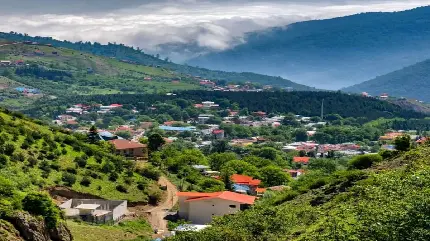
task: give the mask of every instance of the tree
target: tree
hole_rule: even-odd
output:
[[[304,142],[308,141],[308,137],[306,129],[296,129],[293,134],[295,136],[295,140],[298,142]]]
[[[60,218],[60,212],[59,210],[48,195],[43,193],[30,193],[23,199],[22,204],[24,210],[34,215],[40,216],[44,217],[45,222],[48,228],[55,228],[57,223]]]
[[[88,137],[88,139],[90,143],[95,143],[100,140],[96,126],[93,125],[89,130]]]
[[[118,136],[128,140],[130,139],[132,135],[131,135],[130,131],[117,131],[115,134]]]
[[[411,146],[411,139],[409,135],[404,135],[397,137],[394,141],[394,142],[396,150],[404,152],[409,150]]]
[[[329,174],[335,171],[336,171],[336,164],[334,160],[330,159],[327,159],[322,158],[318,159],[311,159],[309,163],[308,168],[311,170],[320,170],[324,172]]]
[[[254,177],[258,177],[259,175],[257,167],[256,167],[253,165],[242,160],[233,160],[228,162],[222,166],[221,171],[223,174],[225,171],[226,170],[232,170],[235,172],[233,173],[248,175]]]
[[[355,169],[365,169],[370,167],[375,163],[381,162],[383,160],[381,156],[378,154],[365,154],[367,155],[362,155],[354,157],[349,163],[350,168]]]
[[[290,179],[290,176],[286,173],[279,167],[272,165],[268,166],[267,166],[260,169],[260,176],[262,181],[265,186],[277,186],[286,184]]]
[[[225,185],[222,181],[211,178],[203,178],[199,183],[199,185],[202,189],[203,192],[215,192],[222,191],[225,189]]]
[[[68,173],[63,173],[62,176],[62,180],[65,184],[65,185],[70,187],[74,185],[72,184],[75,184],[76,180],[76,176],[74,174]]]
[[[210,155],[209,158],[209,162],[211,169],[216,170],[220,170],[223,165],[229,161],[237,159],[237,155],[235,153],[231,152],[227,152],[223,153],[215,153]]]
[[[282,125],[283,125],[289,126],[296,127],[300,126],[300,124],[297,120],[296,116],[294,114],[290,113],[288,113],[284,118],[282,121]]]
[[[148,139],[148,147],[151,152],[159,150],[159,148],[165,144],[165,140],[164,139],[160,134],[156,133],[150,135]]]

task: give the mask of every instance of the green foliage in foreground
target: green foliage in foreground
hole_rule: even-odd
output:
[[[224,216],[215,220],[210,228],[198,233],[185,233],[169,239],[176,241],[204,241],[208,240],[214,241],[307,240],[406,240],[430,240],[429,224],[430,180],[430,147],[426,146],[405,153],[399,158],[379,163],[374,163],[375,168],[364,170],[351,170],[336,172],[329,176],[318,173],[307,175],[290,185],[292,189],[278,193],[262,199],[252,209],[233,215]]]

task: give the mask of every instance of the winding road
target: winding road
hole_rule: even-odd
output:
[[[150,223],[153,230],[158,230],[159,234],[153,236],[156,237],[161,237],[164,233],[168,232],[167,224],[167,220],[163,219],[166,217],[167,212],[175,206],[178,200],[178,198],[176,194],[178,190],[175,185],[170,182],[165,176],[162,176],[158,182],[160,186],[167,186],[167,196],[164,202],[146,211],[149,215],[148,220]]]

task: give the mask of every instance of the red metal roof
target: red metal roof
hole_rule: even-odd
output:
[[[222,191],[224,192],[206,193],[187,193],[181,192],[177,193],[177,196],[190,197],[184,202],[190,202],[203,200],[216,199],[220,199],[232,201],[245,204],[253,204],[256,198],[257,197],[226,191]]]
[[[213,130],[213,134],[219,134],[224,133],[224,130]]]
[[[309,162],[310,158],[311,157],[294,157],[293,160],[293,162],[298,163],[302,163],[307,164]]]
[[[244,175],[234,174],[231,177],[232,182],[238,184],[242,184],[254,186],[258,186],[261,182],[261,181],[257,179],[253,179],[252,177]]]
[[[146,145],[136,142],[134,142],[122,139],[114,139],[116,140],[112,140],[108,141],[110,142],[114,145],[117,150],[132,149],[138,148],[142,148],[146,147]]]

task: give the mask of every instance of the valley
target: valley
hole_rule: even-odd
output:
[[[138,48],[115,43],[77,42],[11,32],[0,32],[0,240],[11,241],[161,241],[167,241],[384,240],[430,240],[429,230],[430,110],[428,93],[428,26],[429,6],[411,10],[389,13],[364,13],[346,17],[297,23],[247,34],[242,45],[220,52],[198,57],[187,64],[177,64],[156,55],[150,55]],[[222,70],[211,70],[196,66],[202,66]],[[347,86],[340,91],[330,91]]]

